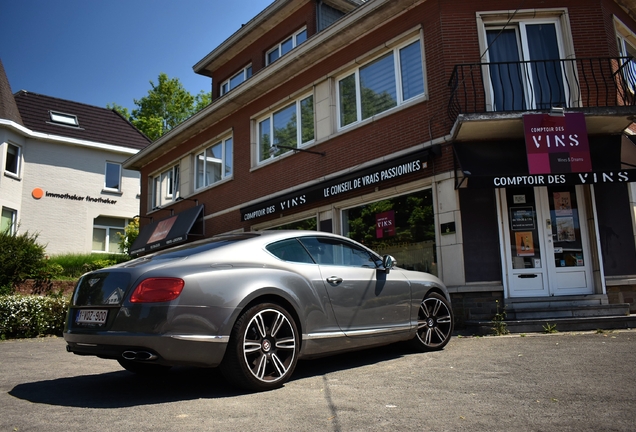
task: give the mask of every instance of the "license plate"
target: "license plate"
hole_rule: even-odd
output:
[[[107,310],[82,309],[77,312],[76,319],[76,323],[81,324],[91,324],[102,325],[106,322],[107,314]]]

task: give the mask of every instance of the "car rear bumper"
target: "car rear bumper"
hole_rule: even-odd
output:
[[[124,359],[132,357],[132,353],[139,353],[137,360],[172,366],[181,365],[204,367],[214,367],[219,365],[224,355],[230,336],[182,335],[158,335],[115,333],[107,332],[99,334],[85,334],[67,331],[63,334],[67,344],[67,351],[80,355],[91,355],[111,359]]]

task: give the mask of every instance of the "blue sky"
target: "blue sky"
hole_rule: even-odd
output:
[[[150,88],[150,80],[156,83],[159,73],[164,72],[171,78],[178,78],[189,92],[196,94],[201,90],[210,91],[210,79],[193,73],[192,66],[269,5],[271,0],[0,0],[0,56],[13,92],[24,90],[103,107],[108,103],[116,103],[132,110],[135,106],[133,100],[145,96]]]

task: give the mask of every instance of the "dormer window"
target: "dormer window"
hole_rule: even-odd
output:
[[[220,92],[221,96],[225,94],[239,85],[245,81],[252,76],[252,68],[251,64],[250,64],[232,77],[224,82],[221,86]]]
[[[79,123],[77,117],[77,116],[70,114],[59,112],[54,111],[50,111],[50,119],[52,123],[69,126],[75,127],[79,127]]]
[[[268,51],[266,55],[266,66],[272,63],[302,43],[307,40],[307,31],[306,27],[305,27],[295,33]]]

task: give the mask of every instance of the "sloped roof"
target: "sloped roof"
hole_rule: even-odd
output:
[[[116,111],[109,109],[61,99],[21,90],[13,95],[25,127],[36,132],[125,147],[137,149],[142,149],[152,142]],[[56,123],[51,118],[51,111],[77,117],[78,126],[72,126]]]
[[[11,91],[10,85],[1,60],[0,61],[0,119],[4,119],[9,120],[24,126],[18,109]]]

